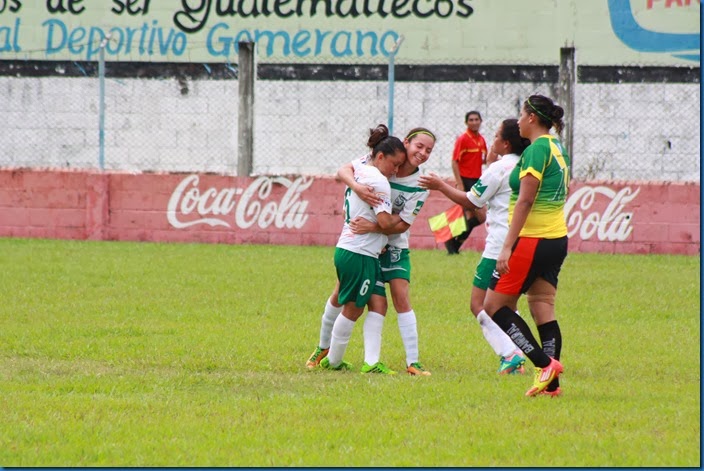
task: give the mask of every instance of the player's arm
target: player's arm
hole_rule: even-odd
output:
[[[394,225],[393,215],[390,213],[382,212],[377,214],[377,223],[381,231],[389,229]]]
[[[374,223],[362,217],[357,217],[349,223],[350,228],[354,234],[364,234],[374,232],[382,233],[388,235],[397,234],[405,232],[411,225],[401,219],[400,215],[391,215],[392,220],[392,224],[390,227],[383,229],[378,223]]]
[[[421,187],[442,192],[448,199],[462,206],[466,209],[472,211],[476,210],[478,207],[471,202],[468,198],[466,192],[457,188],[454,188],[441,179],[439,176],[433,173],[428,173],[430,174],[419,176],[419,184]]]
[[[339,168],[336,174],[336,179],[343,182],[359,196],[361,200],[373,207],[380,203],[380,199],[377,195],[373,187],[358,183],[354,178],[354,168],[353,163],[350,162]]]
[[[458,189],[463,189],[464,185],[460,174],[458,161],[454,160],[453,160],[451,165],[455,182],[455,187]]]
[[[473,211],[474,217],[476,217],[479,222],[480,223],[484,223],[486,220],[487,209],[485,205],[484,207],[478,208]]]
[[[381,202],[373,208],[377,219],[377,224],[381,231],[390,230],[397,222],[397,221],[392,214],[391,191],[389,182],[385,178],[381,178],[374,183],[374,189]]]

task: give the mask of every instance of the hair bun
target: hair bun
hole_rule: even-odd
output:
[[[553,108],[551,115],[554,120],[558,120],[564,117],[564,112],[563,108],[556,104]]]
[[[378,124],[372,132],[381,134],[387,136],[389,135],[389,130],[387,126],[383,124]]]

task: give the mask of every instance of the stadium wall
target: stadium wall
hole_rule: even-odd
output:
[[[0,174],[0,236],[38,238],[240,244],[335,245],[342,223],[341,198],[344,186],[331,177],[285,176],[238,177],[207,174],[141,174],[63,170],[1,169]],[[571,252],[698,255],[700,251],[700,185],[696,183],[664,183],[601,181],[575,182],[570,186],[570,195],[566,209]],[[434,191],[412,228],[411,248],[433,248],[438,246],[427,223],[428,218],[449,208],[452,204]],[[482,226],[473,232],[465,247],[481,251],[486,229]]]
[[[699,68],[671,68],[579,67],[572,162],[575,176],[590,179],[699,181],[701,172],[699,156]],[[160,64],[133,66],[109,64],[105,124],[105,169],[113,171],[208,172],[231,174],[236,171],[239,140],[237,134],[237,81],[210,79],[203,66],[186,65],[170,68]],[[267,67],[260,71],[266,78],[256,81],[253,171],[257,174],[334,174],[338,167],[364,153],[368,128],[388,120],[386,86],[374,72],[386,73],[386,67],[364,69],[348,80],[334,79],[336,71],[320,66],[316,71],[330,73],[313,81],[305,67]],[[36,62],[32,65],[0,61],[0,101],[6,105],[3,114],[6,132],[0,134],[0,166],[99,169],[98,79],[60,76],[58,70],[67,75],[80,73],[74,64]],[[397,68],[395,127],[398,136],[419,125],[430,128],[439,137],[432,156],[423,168],[450,177],[450,159],[455,139],[464,130],[463,117],[469,109],[479,109],[484,119],[481,131],[489,142],[502,119],[518,114],[521,102],[531,93],[549,90],[557,78],[557,67],[503,66],[440,68],[427,67]],[[142,74],[157,78],[122,78],[119,72],[132,77]],[[284,70],[304,76],[284,77]],[[212,74],[219,77],[223,70],[212,68]],[[182,95],[180,82],[189,92]],[[174,74],[189,77],[179,81]],[[426,75],[435,81],[423,81]]]

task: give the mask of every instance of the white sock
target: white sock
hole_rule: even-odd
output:
[[[329,348],[331,340],[333,326],[336,319],[342,310],[342,306],[338,307],[334,306],[328,298],[321,321],[320,338],[318,346],[323,349]]]
[[[367,314],[363,327],[364,339],[364,352],[365,362],[370,365],[376,364],[380,359],[380,355],[383,325],[385,317],[376,312],[370,311]]]
[[[331,366],[335,367],[341,364],[355,324],[355,321],[349,320],[340,313],[336,319],[333,326],[331,339],[330,350],[328,356],[329,361]]]
[[[483,309],[478,315],[477,318],[481,326],[484,337],[494,350],[496,354],[505,357],[512,355],[518,348],[511,339],[491,318]]]
[[[417,323],[415,314],[413,310],[407,312],[398,314],[398,324],[401,337],[406,353],[406,364],[409,365],[419,361],[419,351],[418,342]]]

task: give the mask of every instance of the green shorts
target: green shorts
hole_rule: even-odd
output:
[[[384,284],[381,280],[381,272],[378,259],[365,255],[357,254],[341,248],[335,248],[334,261],[340,286],[339,290],[338,303],[344,305],[350,302],[354,302],[357,307],[363,307],[367,305],[373,293],[385,296]],[[378,285],[381,285],[381,294],[379,291]]]
[[[493,273],[496,267],[496,260],[482,257],[476,269],[475,274],[473,281],[473,286],[477,287],[483,290],[487,290],[491,281]]]
[[[387,246],[387,250],[382,254],[381,254],[379,259],[381,266],[382,277],[384,282],[389,282],[393,279],[404,279],[410,282],[411,272],[410,254],[409,249],[403,249],[391,246]]]

